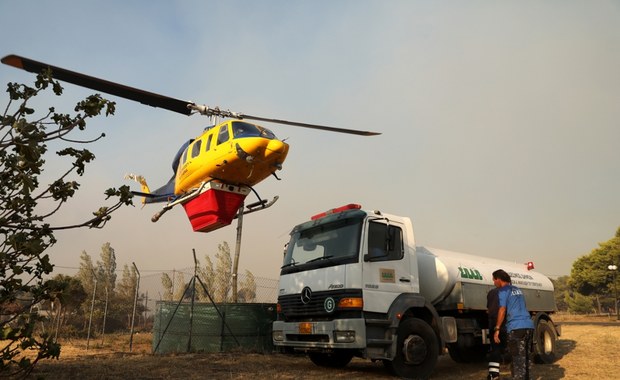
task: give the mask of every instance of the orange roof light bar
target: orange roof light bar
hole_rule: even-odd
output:
[[[311,220],[316,220],[325,217],[325,216],[345,211],[350,210],[357,209],[361,209],[361,205],[357,204],[348,204],[343,206],[331,209],[321,213],[315,215],[311,217]]]

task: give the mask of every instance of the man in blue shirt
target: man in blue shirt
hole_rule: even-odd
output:
[[[530,380],[530,370],[529,349],[531,346],[534,328],[534,324],[526,307],[525,299],[521,290],[511,284],[511,277],[503,270],[500,269],[493,272],[493,279],[495,286],[499,288],[498,294],[499,308],[494,334],[494,341],[499,344],[500,342],[500,327],[505,320],[508,334],[508,349],[512,357],[511,372],[513,380]]]

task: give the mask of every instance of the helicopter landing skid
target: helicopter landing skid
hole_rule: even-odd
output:
[[[229,191],[246,194],[250,190],[254,191],[259,200],[256,202],[246,205],[244,210],[242,211],[244,215],[270,208],[279,198],[279,196],[275,196],[272,200],[261,199],[253,189],[249,187],[238,187],[210,182],[203,182],[201,186],[188,193],[169,202],[158,212],[152,216],[151,221],[156,223],[164,214],[175,206],[180,204],[183,205],[191,201],[201,195],[205,191],[213,187],[222,188],[228,187]],[[234,219],[238,218],[238,213],[234,218]]]
[[[279,196],[274,196],[274,197],[271,201],[263,200],[250,204],[245,207],[248,209],[243,211],[243,215],[246,215],[254,212],[263,210],[272,206],[279,198]],[[238,218],[238,215],[234,217],[234,218]]]
[[[152,216],[151,221],[154,223],[158,221],[164,214],[175,206],[179,204],[185,203],[194,198],[200,193],[200,189],[193,192],[175,200],[167,204],[158,212]],[[279,196],[275,196],[271,201],[261,199],[260,201],[247,205],[245,210],[243,212],[244,215],[250,214],[259,211],[264,210],[272,206],[279,198]],[[234,219],[238,218],[237,214]]]

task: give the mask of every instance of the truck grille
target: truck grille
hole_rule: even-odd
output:
[[[304,304],[301,299],[301,294],[294,294],[277,297],[281,308],[281,312],[278,316],[278,320],[291,321],[298,321],[302,320],[321,321],[332,320],[336,318],[362,318],[362,310],[341,310],[337,309],[331,313],[325,310],[325,300],[329,297],[333,298],[336,304],[343,298],[355,297],[362,298],[362,291],[358,289],[342,289],[340,290],[321,291],[313,292],[310,301]]]

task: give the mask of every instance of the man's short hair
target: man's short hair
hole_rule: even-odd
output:
[[[499,270],[494,271],[492,275],[494,279],[498,279],[502,281],[507,283],[511,283],[511,279],[509,274],[505,271],[501,269],[497,269]]]

